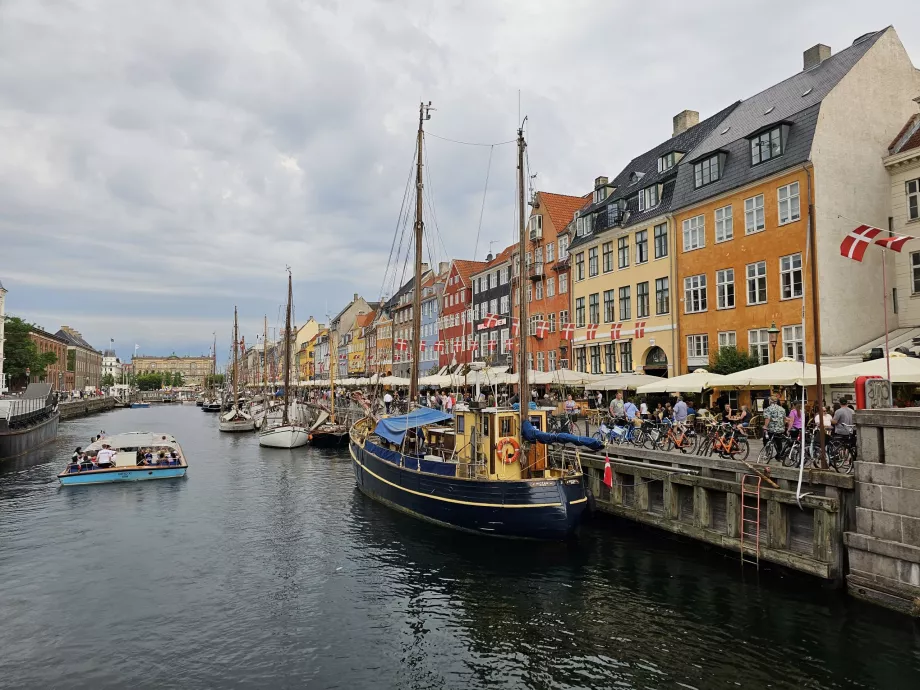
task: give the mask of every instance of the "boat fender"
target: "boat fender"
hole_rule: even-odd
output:
[[[501,437],[498,441],[496,448],[499,457],[504,464],[512,464],[520,459],[521,453],[520,444],[517,439],[510,437]],[[512,451],[506,450],[510,448]]]

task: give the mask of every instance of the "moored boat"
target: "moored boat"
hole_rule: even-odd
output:
[[[237,308],[234,307],[234,324],[232,350],[233,354],[232,360],[231,379],[232,398],[233,402],[231,409],[219,418],[219,430],[223,432],[240,432],[251,431],[255,429],[255,424],[252,415],[242,410],[238,389],[239,381],[238,355],[239,343],[239,334]]]
[[[137,409],[148,408],[150,407],[150,403],[146,402],[134,402],[129,406],[133,409]]]
[[[50,384],[29,384],[21,398],[0,398],[0,459],[17,457],[54,440],[57,435],[60,416],[56,394],[52,392]]]
[[[187,473],[188,464],[183,452],[175,437],[169,434],[156,432],[130,432],[103,437],[85,448],[86,460],[80,463],[71,462],[58,476],[60,483],[64,486],[137,481],[183,477]],[[92,461],[105,446],[115,451],[110,460],[111,464],[102,465]],[[150,457],[138,459],[139,453]]]

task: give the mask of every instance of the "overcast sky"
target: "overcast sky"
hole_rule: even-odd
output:
[[[513,140],[520,112],[528,116],[529,163],[536,189],[583,195],[598,175],[614,176],[631,158],[671,136],[671,116],[688,107],[705,117],[802,69],[802,51],[820,41],[839,51],[861,34],[893,24],[915,63],[920,63],[920,4],[914,0],[770,0],[670,2],[595,1],[405,0],[157,0],[153,2],[78,0],[1,0],[0,5],[0,280],[9,291],[6,310],[53,330],[70,324],[101,349],[114,337],[119,355],[130,356],[136,342],[144,354],[201,354],[217,331],[219,357],[227,355],[234,304],[239,306],[246,339],[253,343],[265,313],[274,328],[285,296],[285,266],[294,272],[296,320],[337,312],[356,291],[372,301],[391,288],[383,279],[412,160],[419,100],[431,100],[436,110],[426,128],[433,135],[480,144]],[[428,137],[431,259],[476,258],[510,243],[514,229],[515,146],[467,146]],[[479,231],[487,169],[490,177]]]

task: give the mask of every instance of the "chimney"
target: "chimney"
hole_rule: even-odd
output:
[[[423,262],[421,266],[422,271],[423,275],[425,273],[429,270],[429,264],[425,262]]]
[[[600,176],[595,179],[595,186],[594,184],[595,189],[600,189],[598,188],[604,187],[608,185],[608,177],[604,176]]]
[[[691,110],[685,110],[673,117],[673,132],[672,137],[680,134],[699,123],[699,112]]]
[[[447,272],[449,268],[449,262],[443,261],[438,263],[438,274],[441,275]]]
[[[831,56],[831,47],[819,43],[803,52],[803,71],[807,71],[819,65]]]
[[[353,302],[356,302],[359,298],[359,297],[358,293],[354,293],[353,300]]]

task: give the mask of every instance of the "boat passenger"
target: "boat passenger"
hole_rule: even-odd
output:
[[[102,449],[97,453],[96,462],[100,467],[110,467],[114,465],[114,459],[115,452],[111,450],[110,445],[104,442]]]
[[[74,452],[72,455],[72,461],[74,462],[78,462],[82,456],[83,455],[81,447],[76,447]]]

